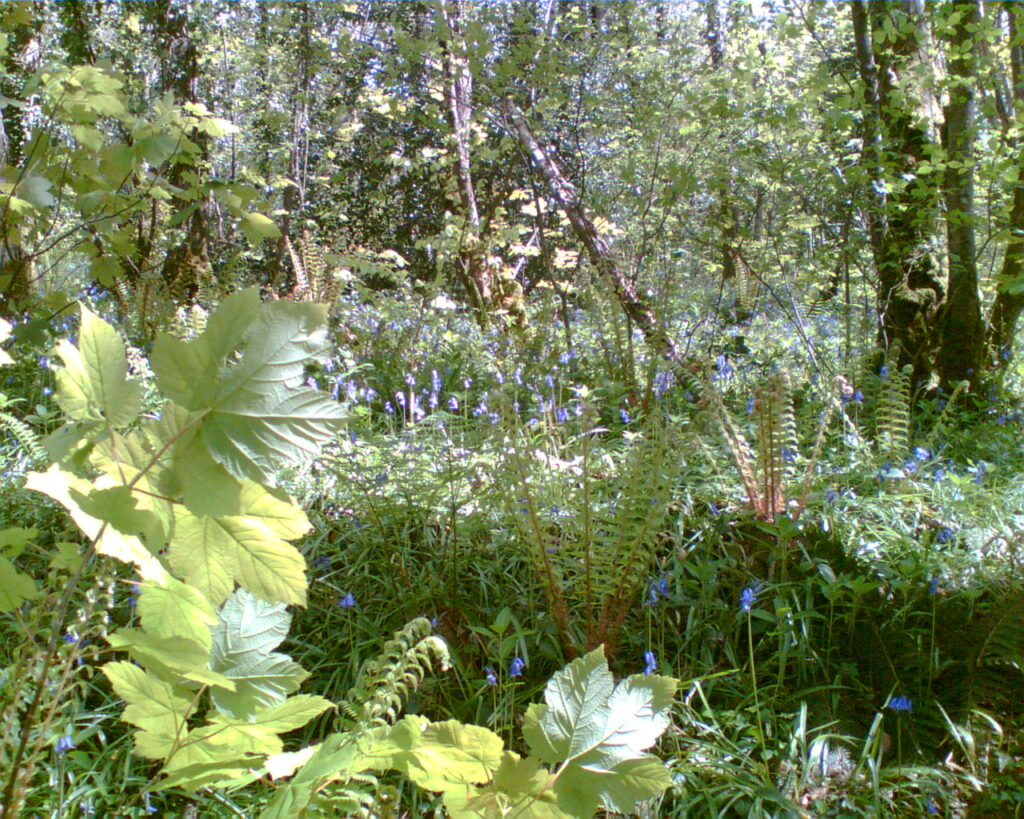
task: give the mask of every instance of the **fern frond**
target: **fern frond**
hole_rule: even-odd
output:
[[[41,462],[46,460],[47,455],[40,436],[25,422],[10,413],[0,411],[0,432],[6,432],[19,444],[32,462]]]
[[[430,622],[424,618],[416,618],[395,634],[392,640],[387,642],[378,656],[365,665],[356,683],[339,704],[339,729],[364,731],[372,727],[389,724],[398,717],[408,696],[419,686],[427,673],[434,665],[445,671],[450,667],[450,658],[447,646],[441,638],[433,634]]]
[[[909,452],[911,408],[910,378],[913,367],[907,365],[901,369],[898,365],[899,349],[893,344],[886,361],[884,378],[882,382],[875,413],[876,437],[880,457],[903,461]]]

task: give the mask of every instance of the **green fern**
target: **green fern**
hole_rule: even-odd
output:
[[[6,432],[16,441],[32,463],[42,463],[48,458],[40,437],[26,422],[9,413],[0,410],[0,432]]]
[[[364,763],[372,729],[389,726],[400,714],[406,700],[432,668],[446,670],[451,666],[447,644],[432,632],[430,622],[424,618],[416,618],[395,634],[376,658],[365,665],[357,682],[339,704],[338,731],[327,738],[303,767],[298,770],[290,783],[280,790],[265,813],[263,818],[302,816],[343,816],[362,817],[379,816],[380,786],[377,778]]]
[[[911,422],[911,390],[910,379],[912,368],[909,364],[900,369],[898,365],[898,351],[894,346],[886,359],[884,379],[881,384],[875,414],[875,429],[878,454],[882,459],[904,460],[909,451]]]
[[[421,617],[410,622],[385,644],[380,654],[364,666],[356,683],[339,704],[338,728],[343,730],[363,731],[371,727],[392,723],[399,715],[407,698],[421,683],[428,671],[435,667],[445,672],[450,666],[450,657],[446,643],[433,633],[430,621]]]
[[[504,497],[519,537],[544,592],[548,607],[566,652],[586,651],[603,644],[614,655],[623,621],[642,586],[678,473],[679,459],[672,456],[676,438],[661,420],[650,420],[644,433],[628,437],[619,448],[594,453],[592,434],[586,433],[565,447],[550,439],[539,449],[522,429],[514,430],[504,484],[512,489]]]

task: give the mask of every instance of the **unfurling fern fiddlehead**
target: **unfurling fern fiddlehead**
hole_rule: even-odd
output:
[[[450,664],[448,648],[441,638],[432,634],[430,622],[424,618],[417,618],[409,623],[386,644],[378,657],[366,664],[357,682],[339,704],[339,732],[330,735],[295,774],[290,783],[278,791],[267,810],[262,815],[263,819],[281,819],[298,816],[341,816],[366,817],[376,815],[379,785],[366,756],[373,744],[373,731],[385,728],[397,718],[407,697],[421,682],[432,666],[446,671]]]

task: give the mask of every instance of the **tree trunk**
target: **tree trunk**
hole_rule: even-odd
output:
[[[945,294],[933,248],[938,221],[939,191],[928,175],[917,175],[916,167],[930,157],[935,142],[930,132],[934,114],[924,82],[908,80],[928,71],[924,48],[926,34],[923,0],[872,2],[857,0],[851,4],[857,58],[864,94],[863,157],[868,168],[875,199],[868,212],[870,238],[878,277],[879,343],[885,348],[898,346],[898,366],[913,366],[912,384],[919,385],[933,372],[933,358],[938,346],[935,317]],[[876,35],[887,28],[895,33],[887,39]]]
[[[579,241],[583,244],[594,267],[611,282],[614,293],[627,317],[640,329],[649,345],[675,366],[678,375],[688,378],[698,373],[699,369],[695,362],[686,358],[680,348],[657,319],[651,308],[637,291],[634,284],[618,264],[610,246],[586,214],[573,185],[564,175],[552,156],[538,142],[520,109],[509,100],[503,106],[510,125],[510,130],[523,145],[534,167],[544,181],[554,200],[565,212]]]
[[[486,324],[488,311],[493,301],[493,284],[481,235],[481,221],[473,179],[471,159],[473,76],[465,54],[461,34],[462,0],[441,3],[440,10],[447,31],[442,38],[442,61],[444,102],[456,154],[456,170],[459,205],[465,224],[459,261],[459,276],[481,325]]]
[[[160,59],[160,91],[172,93],[177,104],[200,102],[199,86],[200,74],[198,49],[190,26],[187,3],[180,3],[169,0],[154,0],[142,6],[152,27]],[[169,295],[177,304],[190,304],[196,299],[201,285],[210,273],[207,220],[203,201],[197,201],[184,225],[185,240],[170,248],[161,269],[161,277]],[[209,151],[209,139],[200,133],[190,136],[200,149],[194,163],[176,163],[168,170],[168,181],[176,187],[188,188],[193,185],[187,178],[190,173],[201,176]]]
[[[978,0],[958,0],[949,8],[958,15],[950,39],[949,71],[950,75],[949,101],[944,110],[943,140],[947,159],[943,182],[946,208],[947,243],[949,260],[948,293],[939,318],[940,345],[936,356],[936,367],[942,387],[949,390],[955,382],[963,380],[975,382],[982,366],[984,337],[978,282],[973,212],[973,181],[975,38],[981,22]]]
[[[987,345],[994,355],[993,365],[997,370],[1005,367],[1012,357],[1012,348],[1018,320],[1024,309],[1024,292],[1011,292],[1000,288],[992,305],[989,321]],[[1014,188],[1009,228],[1011,238],[1006,247],[1000,277],[1005,281],[1024,280],[1024,186],[1019,181]],[[1009,34],[1012,89],[1012,106],[1011,115],[1015,122],[1024,116],[1024,43],[1020,42],[1021,24],[1024,20],[1024,4],[1007,4]],[[1019,153],[1018,176],[1024,180],[1024,153]]]

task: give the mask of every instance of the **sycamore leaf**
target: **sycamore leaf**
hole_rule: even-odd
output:
[[[127,703],[121,719],[141,729],[135,734],[136,750],[140,755],[154,759],[164,759],[186,736],[186,720],[192,709],[192,697],[187,689],[170,683],[144,671],[130,662],[113,662],[103,666],[102,671],[109,679],[117,695]]]
[[[318,304],[278,302],[266,305],[248,332],[241,361],[226,369],[209,412],[204,419],[203,438],[212,456],[236,476],[272,485],[276,471],[285,465],[299,465],[315,456],[344,418],[341,406],[319,391],[300,387],[306,362],[321,355],[326,347],[325,323],[327,307]]]
[[[650,765],[662,766],[656,758],[644,753],[667,728],[677,681],[666,677],[633,675],[615,686],[603,654],[602,647],[574,661],[553,676],[545,688],[545,705],[533,704],[528,708],[523,729],[524,737],[532,752],[543,761],[564,766],[555,786],[559,806],[576,815],[591,815],[600,801],[609,810],[632,813],[636,801],[654,796],[670,784],[668,777],[657,774]]]
[[[182,499],[189,511],[198,516],[238,515],[241,510],[241,483],[220,464],[214,461],[201,441],[197,438],[181,451],[175,461],[175,474],[182,486]]]
[[[159,638],[183,637],[193,641],[208,652],[212,649],[213,637],[211,628],[219,622],[214,609],[198,589],[169,575],[159,581],[141,583],[136,608],[141,624],[145,631]]]
[[[242,776],[247,770],[260,767],[264,756],[280,754],[284,745],[279,735],[300,727],[333,706],[331,702],[317,695],[298,695],[274,706],[261,710],[249,720],[234,720],[219,714],[215,715],[208,724],[190,731],[179,750],[163,769],[172,776],[170,782],[190,789],[223,780]],[[244,759],[244,770],[232,773]],[[166,780],[161,787],[169,787]]]
[[[164,333],[159,334],[155,342],[151,363],[161,392],[186,409],[199,410],[208,407],[217,385],[225,358],[239,347],[247,331],[260,313],[259,294],[254,287],[229,295],[210,316],[205,331],[192,341],[183,341]]]
[[[61,470],[57,465],[53,465],[44,473],[37,472],[29,473],[25,485],[29,489],[45,494],[63,505],[80,529],[91,539],[96,539],[96,552],[137,566],[143,579],[162,579],[168,574],[159,561],[141,542],[137,537],[123,534],[116,529],[82,510],[71,495],[72,488],[81,495],[88,495],[93,487],[88,481]]]
[[[12,329],[10,323],[0,318],[0,346],[10,337]],[[0,365],[10,364],[14,363],[10,355],[2,350],[0,350]]]
[[[298,538],[309,530],[309,522],[302,510],[287,496],[246,480],[241,488],[241,514],[221,517],[197,517],[185,508],[176,507],[174,532],[168,551],[168,558],[173,569],[189,583],[198,587],[215,606],[223,603],[232,592],[235,581],[263,600],[304,605],[306,592],[305,561],[296,548],[286,541]]]
[[[254,212],[241,214],[240,227],[244,235],[253,243],[258,243],[267,238],[277,238],[281,236],[281,231],[274,222],[263,214]]]
[[[473,819],[480,816],[491,817],[508,816],[517,819],[574,819],[574,814],[567,813],[558,806],[554,792],[545,788],[551,777],[551,772],[539,765],[539,761],[534,757],[521,758],[514,752],[506,751],[490,785],[478,790],[476,795],[459,804],[446,795],[445,805],[453,819]],[[511,813],[503,812],[502,807],[510,803],[517,806]]]
[[[23,602],[37,598],[39,593],[32,578],[18,571],[10,561],[5,557],[0,556],[0,613],[7,613],[19,607]]]
[[[283,603],[269,603],[255,597],[244,589],[237,589],[219,612],[220,620],[213,630],[213,668],[235,682],[235,692],[212,691],[213,703],[222,714],[238,719],[248,718],[261,709],[283,701],[287,695],[296,690],[308,674],[289,657],[273,651],[287,636],[292,618]]]
[[[112,327],[82,305],[78,348],[63,339],[58,342],[57,351],[65,366],[58,370],[56,399],[62,410],[73,420],[100,423],[115,427],[127,424],[135,419],[140,409],[140,393],[138,385],[127,380],[128,369],[124,342]]]
[[[209,653],[201,644],[183,637],[157,637],[139,629],[121,629],[108,635],[107,640],[113,648],[128,651],[131,657],[149,670],[157,671],[164,677],[178,677],[204,685],[219,687],[229,690],[234,689],[234,682],[208,668]]]
[[[69,494],[83,512],[99,520],[106,522],[123,534],[143,537],[153,551],[158,551],[163,545],[164,528],[158,517],[149,511],[136,508],[136,498],[128,486],[121,485],[104,488],[94,488],[87,495],[74,488],[69,488]]]

